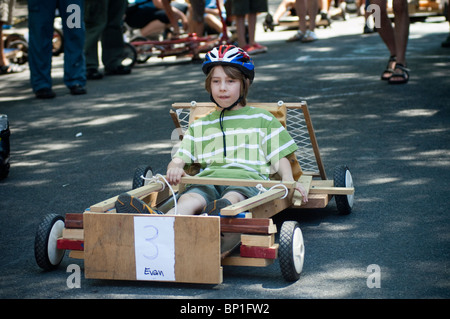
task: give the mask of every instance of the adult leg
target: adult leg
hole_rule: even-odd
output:
[[[102,61],[105,66],[105,70],[113,71],[122,66],[124,47],[122,24],[122,20],[127,6],[127,0],[108,0],[108,9],[107,7],[108,21],[101,37],[102,47]]]
[[[298,18],[299,18],[299,29],[304,35],[306,32],[307,26],[306,22],[307,8],[307,0],[296,0],[295,6]]]
[[[382,40],[385,44],[390,54],[390,58],[387,66],[381,77],[384,80],[388,80],[392,76],[394,68],[395,68],[397,52],[395,34],[390,20],[387,14],[387,0],[371,0],[371,4],[378,5],[380,9],[379,14],[380,12],[379,20],[380,26],[377,30]]]
[[[84,87],[86,84],[86,65],[84,53],[85,36],[84,15],[84,0],[59,0],[59,10],[63,21],[64,43],[64,83],[68,88],[72,88],[78,86]],[[69,21],[80,23],[79,24],[71,25],[68,24]],[[86,93],[80,91],[78,94]],[[75,5],[76,5],[75,9],[71,9]]]
[[[204,20],[205,4],[205,0],[191,0],[190,3],[190,11],[188,19],[189,23],[189,32],[191,33],[195,33],[199,36],[202,36],[204,32]]]
[[[248,25],[248,31],[249,45],[252,46],[255,44],[255,40],[256,22],[257,14],[255,13],[250,13],[247,15]]]
[[[42,89],[51,89],[52,85],[51,73],[52,53],[53,21],[54,22],[56,6],[56,0],[49,0],[44,3],[40,0],[28,0],[28,6],[29,44],[28,52],[29,52],[28,60],[30,71],[30,82],[34,93]]]
[[[387,14],[387,0],[371,0],[371,3],[380,6],[380,26],[377,30],[381,38],[387,47],[389,51],[391,56],[397,56],[396,41],[394,31],[390,20]]]
[[[295,34],[291,37],[286,40],[287,42],[300,41],[304,38],[306,31],[307,27],[306,26],[306,16],[307,10],[306,1],[308,0],[296,0],[295,3],[295,10],[298,17],[298,24],[299,22],[297,33]]]
[[[88,70],[93,69],[98,69],[99,65],[98,48],[98,43],[103,32],[105,28],[107,19],[107,6],[108,0],[85,0],[85,14],[84,16],[86,33],[85,37],[85,41],[84,50],[86,62],[86,67]]]
[[[316,18],[318,11],[318,1],[316,0],[308,0],[307,6],[307,10],[309,18],[309,25],[308,29],[311,31],[314,31],[316,26]]]
[[[394,27],[395,37],[396,53],[397,63],[393,75],[389,78],[389,83],[405,83],[409,80],[409,76],[408,71],[403,67],[406,67],[406,53],[407,45],[409,34],[409,25],[410,21],[409,17],[407,0],[394,0],[393,3],[394,17],[395,29]]]
[[[243,48],[247,46],[247,43],[245,34],[246,30],[245,25],[245,15],[236,15],[235,19],[236,23],[237,36],[238,44],[239,47]]]

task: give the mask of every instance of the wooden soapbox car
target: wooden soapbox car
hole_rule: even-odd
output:
[[[219,216],[200,216],[137,214],[118,214],[114,208],[117,196],[90,206],[84,213],[60,215],[52,214],[45,217],[38,227],[35,239],[35,256],[38,265],[46,271],[57,268],[65,254],[66,249],[70,251],[69,257],[84,259],[85,278],[101,279],[162,281],[215,284],[223,282],[222,265],[265,267],[271,264],[278,258],[283,278],[288,281],[296,281],[302,272],[305,250],[302,232],[297,221],[284,221],[281,227],[279,236],[275,236],[277,229],[271,218],[286,209],[325,208],[331,198],[335,198],[337,210],[342,214],[349,214],[352,210],[354,195],[353,181],[349,169],[345,166],[336,166],[333,180],[327,180],[316,138],[306,103],[255,103],[249,105],[267,109],[285,126],[300,148],[290,159],[295,179],[303,184],[308,193],[308,203],[303,203],[300,193],[294,190],[294,182],[282,182],[278,180],[265,181],[201,178],[193,176],[184,177],[176,190],[167,186],[162,175],[154,177],[150,166],[138,167],[133,178],[133,189],[127,193],[140,198],[153,207],[165,212],[176,204],[174,193],[181,192],[185,184],[204,184],[258,186],[261,190],[259,195],[222,209]],[[171,115],[181,140],[189,123],[213,110],[213,103],[174,103]]]

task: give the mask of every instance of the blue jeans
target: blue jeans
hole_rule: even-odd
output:
[[[53,25],[55,17],[55,10],[58,9],[62,19],[64,39],[64,84],[69,88],[75,85],[80,85],[85,86],[86,82],[86,72],[85,59],[83,51],[85,38],[84,15],[84,0],[28,0],[29,22],[29,54],[28,59],[30,71],[30,80],[32,88],[34,92],[43,88],[52,88],[52,82],[51,75],[52,53]],[[68,5],[75,5],[74,7],[79,9],[79,18],[77,10],[68,10]],[[81,24],[73,26],[72,23],[77,21]]]

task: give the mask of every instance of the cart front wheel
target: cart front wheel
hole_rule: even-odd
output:
[[[147,184],[149,182],[140,177],[142,176],[146,178],[152,178],[153,174],[151,166],[147,165],[141,165],[136,168],[133,179],[132,185],[132,189],[135,189],[143,186]]]
[[[62,216],[55,214],[48,214],[39,225],[35,237],[35,244],[34,248],[36,261],[39,267],[45,270],[52,270],[58,267],[64,257],[65,251],[57,248],[57,241],[62,235],[65,224]]]
[[[334,171],[334,187],[353,187],[353,181],[352,176],[348,167],[344,165],[340,166],[337,166]],[[351,213],[354,202],[354,194],[349,195],[335,195],[335,200],[338,212],[341,214],[346,215]]]
[[[305,250],[302,232],[298,223],[294,221],[285,221],[282,225],[280,233],[279,262],[282,275],[286,281],[294,281],[298,280],[303,268]]]

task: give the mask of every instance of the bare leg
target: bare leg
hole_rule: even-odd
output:
[[[409,34],[409,25],[410,21],[409,17],[407,0],[394,0],[393,3],[395,29],[396,53],[397,59],[397,63],[401,64],[406,65],[406,51]]]
[[[380,36],[383,41],[387,47],[389,51],[391,56],[396,56],[397,54],[395,37],[393,28],[387,14],[387,7],[386,0],[371,0],[371,3],[380,6],[380,28],[377,29]]]
[[[304,34],[306,31],[306,15],[307,9],[306,0],[296,0],[295,6],[297,15],[299,19],[299,30]]]
[[[241,16],[236,16],[236,26],[237,32],[238,46],[242,48],[246,46],[247,45],[245,37],[245,16],[243,15],[239,15]]]
[[[307,6],[307,10],[309,18],[309,30],[314,31],[316,24],[316,18],[318,11],[318,1],[316,0],[308,0]]]
[[[140,30],[142,36],[147,37],[148,37],[155,34],[159,34],[163,32],[166,26],[164,23],[158,20],[154,20],[152,21],[142,28]]]
[[[230,204],[235,204],[246,199],[247,198],[240,193],[233,191],[231,191],[223,195],[223,198],[227,199],[232,203]]]
[[[254,45],[255,43],[255,37],[256,19],[256,13],[250,13],[246,16],[248,16],[248,31],[249,41],[249,45]]]
[[[200,213],[206,205],[206,201],[202,195],[195,193],[186,193],[181,196],[178,200],[177,205],[177,213],[183,215],[194,215]],[[167,213],[169,215],[175,214],[175,208],[171,208]]]

